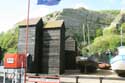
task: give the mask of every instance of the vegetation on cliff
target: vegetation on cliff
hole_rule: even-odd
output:
[[[18,40],[17,42],[18,38],[18,27],[14,27],[14,28],[9,30],[9,31],[2,33],[0,33],[0,45],[3,50],[7,52],[13,52],[11,53],[17,52],[17,44]]]

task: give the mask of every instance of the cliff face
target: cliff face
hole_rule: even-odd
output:
[[[82,34],[83,30],[83,25],[85,28],[85,32],[87,32],[88,28],[91,34],[89,35],[91,36],[95,36],[95,30],[98,28],[104,28],[110,25],[110,24],[113,20],[115,17],[113,15],[109,14],[105,14],[95,11],[87,10],[83,8],[78,8],[80,9],[64,9],[61,11],[50,14],[46,16],[44,20],[58,20],[63,19],[65,23],[66,31],[66,35],[72,35],[74,33],[81,32]]]
[[[119,28],[121,25],[121,24],[125,22],[125,12],[120,12],[111,23],[109,27],[115,27]]]

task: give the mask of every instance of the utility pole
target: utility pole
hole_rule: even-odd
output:
[[[120,30],[121,38],[121,47],[123,44],[122,43],[123,39],[123,35],[122,26],[121,28],[121,32]]]
[[[88,24],[87,23],[87,27],[88,39],[88,45],[90,45],[90,33],[88,32],[90,32]]]
[[[85,31],[85,25],[83,23],[83,36],[84,46],[86,44],[86,40]]]

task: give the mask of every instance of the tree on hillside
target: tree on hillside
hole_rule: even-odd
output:
[[[102,36],[103,34],[103,29],[101,28],[97,28],[96,31],[96,37]]]
[[[124,22],[121,26],[123,33],[125,33],[125,24]]]
[[[90,45],[90,51],[95,53],[98,52],[104,52],[108,49],[111,49],[113,52],[116,48],[117,47],[120,45],[120,35],[109,35],[107,36],[102,36],[95,38],[94,42]]]
[[[2,48],[7,50],[7,52],[13,52],[11,51],[16,52],[17,48],[17,44],[18,34],[18,27],[17,27],[15,28],[14,28],[10,30],[5,33],[2,33],[2,35],[0,35],[0,45]]]

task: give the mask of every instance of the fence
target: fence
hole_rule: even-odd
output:
[[[60,83],[60,78],[57,76],[28,76],[27,81],[29,83]]]
[[[94,83],[92,82],[97,83],[92,79],[99,80],[96,82],[101,83],[107,83],[105,82],[110,83],[124,83],[125,81],[125,77],[99,77],[85,76],[69,76],[63,75],[65,76],[60,76],[60,78],[74,78],[72,80],[75,79],[74,82],[69,82],[70,81],[65,82],[64,80],[60,80],[61,83],[62,83],[62,81],[65,83],[84,83],[82,82],[86,83],[91,83],[89,82],[87,80],[88,79],[93,81],[90,82]],[[116,80],[114,81],[108,81],[110,80]],[[83,80],[85,80],[87,81],[83,81]],[[103,80],[108,80],[106,81]],[[71,81],[71,79],[69,80]],[[81,82],[81,78],[82,80]]]
[[[28,76],[28,80],[27,78],[28,83],[31,83],[29,82],[34,83],[94,83],[92,82],[97,83],[125,83],[125,77],[105,77],[97,76],[99,77],[87,76],[75,76],[65,75],[61,75],[59,76]]]

